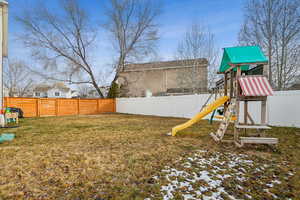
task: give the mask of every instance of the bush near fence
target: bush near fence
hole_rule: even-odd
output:
[[[56,98],[33,98],[11,97],[4,97],[4,107],[17,107],[22,109],[25,117],[32,117],[53,116],[57,116],[76,115],[83,114],[81,115],[92,114],[98,114],[108,112],[116,112],[116,108],[115,99],[78,99]]]

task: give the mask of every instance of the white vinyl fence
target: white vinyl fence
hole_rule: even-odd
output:
[[[190,118],[200,111],[201,108],[209,96],[209,94],[202,94],[198,95],[171,96],[161,97],[130,98],[118,98],[116,102],[117,112],[122,113],[148,115],[172,117],[177,117]],[[300,127],[300,89],[295,91],[279,91],[275,92],[274,96],[268,97],[267,105],[268,121],[269,124],[275,126],[283,126]],[[249,112],[252,117],[256,123],[260,121],[260,102],[249,102]],[[241,116],[243,116],[243,105],[241,105]],[[210,103],[215,99],[211,98]],[[208,119],[209,115],[205,118]]]

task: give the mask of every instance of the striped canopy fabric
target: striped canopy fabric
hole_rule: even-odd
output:
[[[243,96],[269,96],[273,95],[273,91],[271,86],[269,82],[265,76],[244,76],[239,78],[239,83],[241,87]]]

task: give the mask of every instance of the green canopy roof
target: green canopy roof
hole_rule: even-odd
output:
[[[268,60],[263,53],[259,46],[241,46],[239,47],[234,47],[224,48],[224,50],[220,68],[219,70],[220,72],[224,72],[230,67],[229,63],[233,64],[254,63],[266,63],[269,61]],[[242,65],[240,69],[245,71],[249,69],[249,65]]]

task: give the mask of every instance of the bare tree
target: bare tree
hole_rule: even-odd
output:
[[[85,84],[81,84],[77,86],[77,88],[78,94],[80,98],[87,98],[89,94],[89,91],[92,89],[89,85]]]
[[[27,66],[23,61],[19,61],[15,60],[7,63],[4,65],[4,69],[3,73],[4,77],[4,85],[8,90],[8,95],[11,97],[17,96],[19,97],[23,97],[29,95],[29,91],[33,85],[34,81],[34,79],[33,74],[29,71]]]
[[[160,13],[160,8],[156,1],[152,0],[110,0],[110,5],[106,12],[107,17],[108,19],[104,26],[111,34],[114,47],[117,52],[117,60],[115,66],[115,76],[113,82],[117,80],[120,72],[124,69],[125,64],[133,60],[141,57],[146,56],[154,52],[154,48],[157,40],[158,40],[158,26],[155,22]]]
[[[77,0],[61,0],[61,12],[50,10],[43,4],[38,5],[37,7],[26,11],[15,19],[25,28],[24,33],[20,35],[20,37],[26,46],[30,48],[32,51],[33,56],[44,64],[44,71],[47,70],[47,73],[39,71],[38,74],[49,79],[67,82],[71,84],[89,84],[94,87],[101,97],[104,97],[100,90],[95,75],[96,66],[94,66],[91,57],[91,53],[93,49],[97,33],[95,28],[86,12],[79,6]]]
[[[243,45],[260,45],[267,54],[269,61],[269,79],[273,86],[278,89],[285,89],[292,83],[299,74],[300,38],[300,0],[249,0],[246,5],[245,10],[245,19],[239,34],[239,42]]]
[[[184,66],[186,60],[189,64],[193,60],[192,65],[193,69],[191,74],[189,70],[187,73],[182,73],[178,76],[178,80],[183,87],[188,87],[192,88],[194,94],[199,86],[200,86],[201,82],[200,76],[198,68],[202,63],[204,61],[198,58],[203,58],[207,59],[208,63],[208,87],[212,87],[216,79],[216,74],[217,70],[216,63],[217,65],[218,56],[217,49],[215,43],[214,35],[209,29],[209,28],[197,22],[195,22],[187,29],[183,39],[179,42],[176,53],[175,58],[182,60]]]

